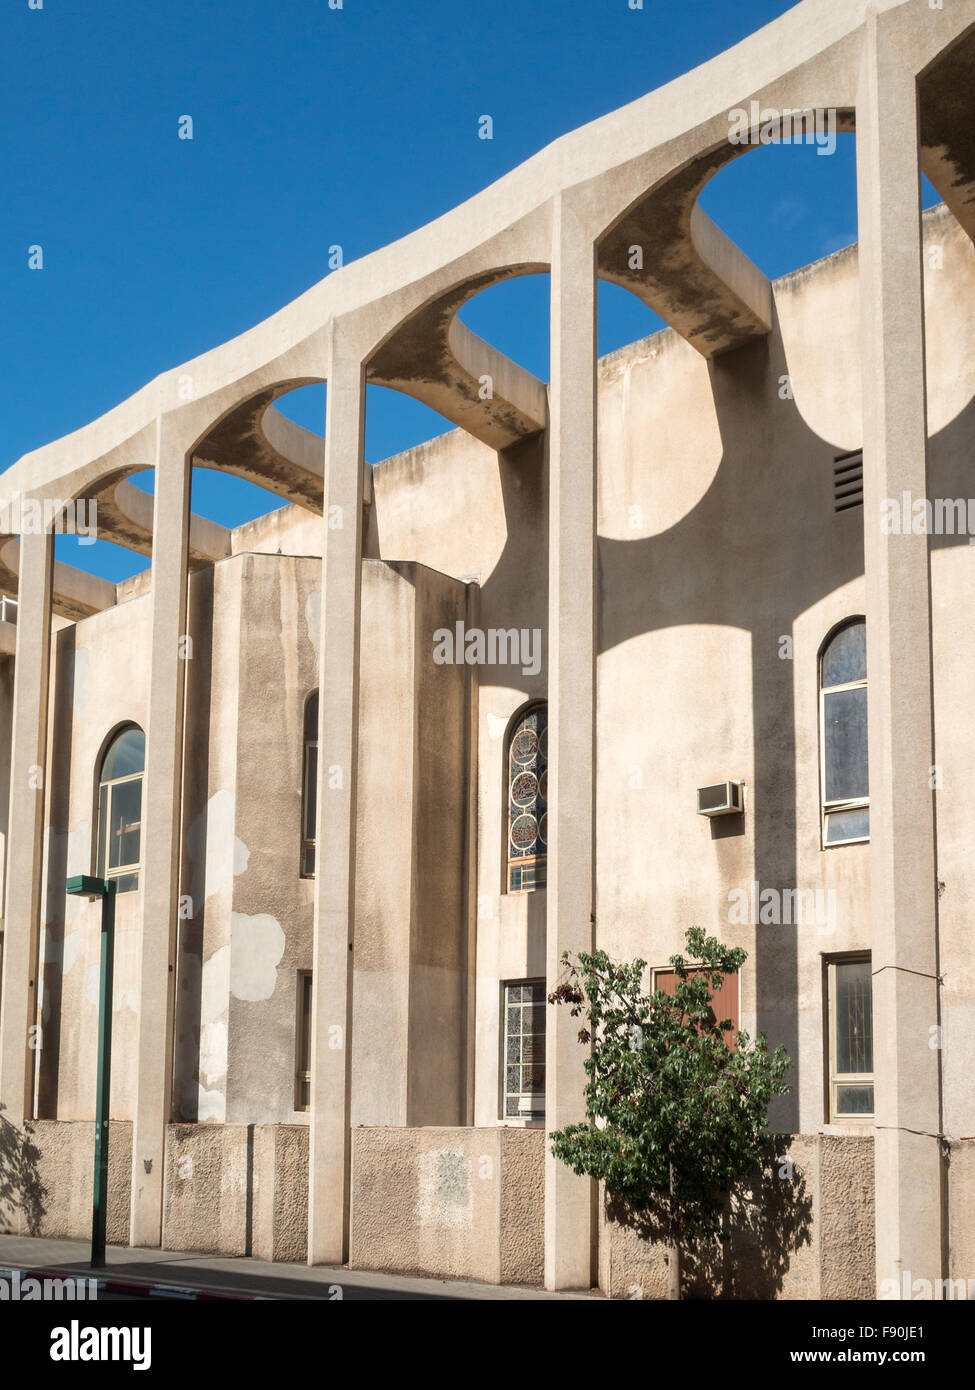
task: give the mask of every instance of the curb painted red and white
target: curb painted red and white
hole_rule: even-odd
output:
[[[152,1283],[141,1280],[90,1275],[73,1270],[67,1270],[0,1267],[0,1278],[13,1281],[15,1277],[22,1283],[30,1278],[38,1281],[70,1279],[96,1285],[97,1292],[131,1294],[137,1297],[170,1299],[185,1301],[266,1301],[262,1295],[249,1293],[235,1293]]]

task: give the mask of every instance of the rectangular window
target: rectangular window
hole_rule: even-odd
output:
[[[873,1118],[874,1110],[871,961],[868,956],[856,959],[834,960],[827,964],[827,986],[829,1033],[829,1118],[832,1122],[847,1119],[863,1120]]]
[[[867,708],[866,626],[861,618],[840,627],[821,654],[820,679],[820,744],[823,847],[866,841],[869,837],[869,776]]]
[[[824,691],[825,767],[825,800],[827,805],[866,799],[869,785],[867,750],[867,690],[865,685]]]
[[[118,893],[138,890],[141,853],[141,807],[143,778],[141,773],[128,779],[102,784],[99,790],[98,817],[98,876],[115,880]]]
[[[546,988],[544,979],[503,984],[503,1093],[502,1118],[543,1122],[545,1117],[545,1028]]]
[[[304,754],[302,819],[301,876],[310,878],[314,877],[317,837],[317,802],[318,748],[317,742],[308,741],[305,745]]]
[[[297,1001],[295,1102],[294,1107],[296,1111],[308,1111],[310,1107],[310,1067],[311,1045],[312,989],[312,971],[297,971]]]

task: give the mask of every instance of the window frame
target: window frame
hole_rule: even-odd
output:
[[[823,957],[826,1024],[826,1055],[825,1080],[826,1123],[838,1125],[874,1125],[876,1116],[875,1067],[869,1072],[853,1073],[840,1073],[834,1069],[838,1054],[836,1033],[838,996],[836,970],[838,966],[861,963],[872,965],[872,954],[868,950]],[[870,1112],[842,1113],[837,1110],[836,1093],[838,1086],[867,1086],[874,1090],[874,1103]],[[873,1044],[873,994],[872,990],[873,972],[870,968],[871,1048]]]
[[[510,1116],[505,1113],[507,1098],[516,1094],[507,1090],[506,1079],[508,1028],[508,988],[536,985],[542,986],[542,1006],[547,1009],[547,982],[545,976],[504,979],[499,981],[499,1050],[498,1111],[500,1124],[542,1129],[546,1122],[546,1110],[544,1104],[540,1118],[536,1118],[537,1112],[531,1112]],[[541,1094],[544,1102],[547,1098],[545,1061],[543,1061],[543,1087]],[[546,1012],[543,1039],[547,1049],[548,1021]],[[537,1091],[519,1091],[518,1097],[538,1095]]]
[[[309,1113],[311,1108],[311,1053],[312,1007],[314,997],[313,972],[309,969],[298,969],[296,973],[296,1021],[295,1032],[293,1109],[297,1113]],[[303,1006],[306,983],[310,992],[307,1025]],[[302,1093],[303,1086],[308,1087],[308,1101],[304,1103]],[[308,1069],[303,1068],[301,1063],[308,1060]]]
[[[317,783],[319,742],[317,730],[313,740],[307,736],[308,709],[312,701],[320,698],[320,692],[316,689],[308,693],[303,706],[302,735],[302,781],[301,788],[299,877],[308,880],[315,880],[320,809],[317,803],[317,785],[315,789],[316,796],[314,836],[308,837],[309,777],[309,756],[314,753],[316,761],[316,779]]]
[[[94,797],[94,828],[93,844],[94,876],[111,881],[134,877],[136,882],[128,887],[117,886],[117,894],[141,891],[144,839],[143,835],[145,759],[141,770],[118,778],[104,779],[102,773],[106,758],[116,742],[128,732],[136,731],[146,740],[145,731],[136,722],[129,722],[115,728],[104,742],[97,761]],[[137,781],[140,783],[138,832],[139,836],[139,852],[137,861],[112,868],[109,864],[110,857],[108,837],[112,818],[112,806],[115,789]],[[106,837],[103,843],[101,828],[101,805],[103,788],[106,792]]]
[[[843,630],[866,623],[864,616],[853,616],[836,625],[829,631],[820,648],[817,665],[818,687],[819,734],[820,822],[821,849],[826,850],[870,842],[868,815],[868,834],[841,839],[828,840],[829,817],[839,812],[870,809],[869,786],[869,760],[868,765],[868,792],[866,797],[828,801],[826,793],[827,746],[826,727],[826,696],[862,689],[866,692],[867,708],[869,712],[869,667],[865,677],[854,681],[825,687],[823,681],[823,663],[829,648]]]
[[[503,742],[502,757],[502,829],[501,894],[519,896],[538,891],[543,891],[547,888],[548,844],[546,839],[544,853],[525,858],[524,865],[537,868],[541,867],[545,878],[544,882],[516,888],[510,886],[511,872],[509,803],[511,779],[510,774],[511,746],[520,722],[536,710],[544,708],[546,715],[546,737],[548,729],[548,700],[544,697],[536,697],[521,705],[510,717]],[[550,803],[546,796],[545,801],[546,813]],[[546,752],[546,773],[549,767],[549,760]]]

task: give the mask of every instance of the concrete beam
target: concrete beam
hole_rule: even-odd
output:
[[[770,282],[739,248],[705,215],[696,201],[701,188],[716,170],[736,156],[737,149],[729,145],[678,174],[629,211],[599,244],[598,259],[599,276],[628,289],[664,319],[706,358],[728,351],[769,333],[772,322],[772,294]]]
[[[517,267],[506,273],[483,277],[455,288],[408,318],[371,358],[367,368],[368,382],[392,387],[419,400],[494,449],[499,450],[544,429],[547,417],[545,384],[475,335],[456,317],[458,308],[474,293],[510,275],[548,267]]]
[[[972,119],[972,74],[975,69],[975,31],[967,34],[924,72],[919,79],[919,94],[922,155],[922,169],[965,231],[975,241],[975,123]]]
[[[37,1047],[29,1032],[36,1017],[38,938],[42,897],[42,842],[46,783],[53,560],[53,535],[40,532],[23,536],[20,561],[23,583],[16,630],[4,919],[4,942],[0,996],[0,1100],[4,1120],[18,1128],[33,1115],[33,1065]]]
[[[98,534],[100,539],[108,540],[141,554],[152,555],[153,497],[124,478],[111,483],[97,493]],[[189,539],[189,561],[191,569],[201,568],[231,555],[230,531],[219,524],[197,515],[191,515]]]
[[[137,1087],[133,1134],[130,1243],[155,1248],[161,1245],[165,1134],[171,1108],[172,1049],[176,935],[179,915],[179,852],[186,652],[184,648],[188,571],[189,500],[191,473],[190,456],[165,416],[158,421],[153,531],[151,660],[143,810],[142,927],[139,945],[139,984]]]
[[[329,356],[325,453],[326,501],[323,547],[320,670],[318,797],[319,819],[315,886],[309,1159],[308,1264],[342,1264],[347,1258],[351,1152],[350,1115],[352,992],[355,909],[360,595],[361,589],[365,384],[362,352],[341,323],[332,326]]]
[[[407,236],[339,269],[251,330],[164,374],[91,425],[23,457],[7,474],[8,486],[27,491],[69,480],[80,490],[94,486],[145,440],[163,401],[166,408],[198,423],[202,413],[224,423],[244,395],[263,394],[264,402],[305,381],[319,358],[319,340],[332,320],[369,310],[378,326],[372,342],[408,344],[413,311],[401,312],[403,297],[420,282],[429,282],[429,299],[443,305],[466,277],[457,268],[468,259],[486,283],[538,268],[536,233],[559,194],[586,186],[598,194],[609,231],[601,248],[599,274],[635,290],[708,357],[766,333],[766,291],[751,269],[715,246],[699,218],[691,225],[697,193],[713,172],[739,151],[724,143],[716,157],[715,135],[730,110],[755,98],[774,106],[814,103],[844,109],[853,104],[853,69],[867,18],[878,11],[898,22],[911,39],[914,70],[924,72],[975,16],[972,0],[956,0],[937,11],[917,0],[802,0],[784,15],[712,60],[640,99],[563,136],[475,196]],[[291,476],[266,440],[234,456],[243,433],[239,421],[214,435],[206,461],[258,480],[287,499],[317,509],[321,498],[311,479]],[[968,168],[964,133],[946,126],[955,116],[968,125],[958,94],[943,121],[933,112],[925,146],[943,151],[946,178]],[[483,438],[509,434],[510,426],[482,407],[465,426]],[[375,380],[424,386],[405,353],[401,370],[377,361]],[[633,277],[624,251],[632,243],[644,245],[646,275]],[[646,179],[631,186],[625,172],[645,163]],[[970,200],[959,192],[951,206]],[[438,341],[449,348],[444,326]],[[460,376],[461,395],[471,390]]]
[[[592,951],[594,898],[596,481],[596,296],[595,251],[589,230],[569,199],[560,196],[554,207],[551,298],[551,412],[549,470],[549,619],[548,655],[549,827],[546,946],[547,986],[552,991],[561,977],[563,952]],[[593,1183],[574,1174],[545,1148],[545,1284],[548,1289],[591,1288]],[[548,1132],[585,1119],[585,1054],[577,1039],[578,1025],[566,1009],[549,1007],[547,1016],[545,1121]]]
[[[60,562],[53,562],[53,611],[76,622],[116,604],[116,584]],[[19,597],[20,583],[19,576],[22,540],[18,537],[12,537],[0,542],[0,592]]]
[[[879,17],[868,18],[857,112],[864,467],[864,546],[869,687],[870,841],[875,1099],[876,1263],[879,1296],[883,1281],[922,1278],[933,1282],[944,1275],[939,1050],[930,1046],[931,1030],[940,1024],[933,792],[932,643],[927,536],[886,534],[882,522],[884,499],[927,495],[926,456],[927,436],[917,91],[914,73],[901,60]]]
[[[322,440],[270,410],[274,400],[300,386],[318,384],[315,377],[280,383],[251,396],[220,419],[196,446],[193,453],[193,465],[215,468],[246,479],[286,500],[321,514],[323,505]],[[290,446],[302,452],[297,459],[282,451]]]

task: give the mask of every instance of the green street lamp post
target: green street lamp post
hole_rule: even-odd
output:
[[[108,1189],[109,1123],[113,994],[114,937],[116,882],[112,880],[83,875],[67,879],[67,893],[94,900],[100,898],[102,902],[97,1074],[95,1130],[95,1152],[92,1217],[91,1267],[104,1266],[105,1256]]]

